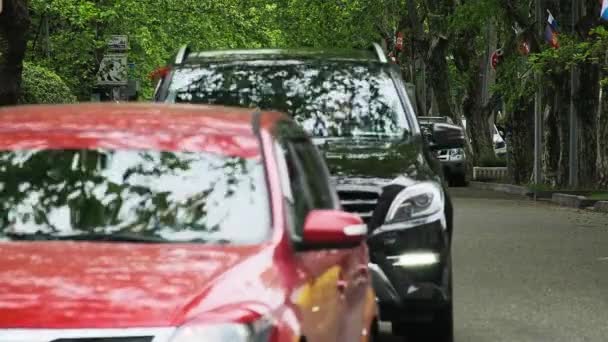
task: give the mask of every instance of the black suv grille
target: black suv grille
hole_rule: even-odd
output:
[[[148,337],[115,337],[93,338],[65,338],[57,339],[50,342],[151,342],[153,339],[152,335]]]
[[[364,221],[368,223],[377,204],[380,192],[369,189],[354,189],[338,188],[338,195],[339,195],[341,204],[344,210],[354,213],[359,214]]]

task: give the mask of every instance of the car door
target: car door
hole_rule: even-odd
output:
[[[307,276],[307,303],[300,303],[308,341],[354,341],[360,339],[362,330],[367,326],[363,323],[366,295],[365,290],[370,287],[365,281],[367,262],[367,251],[362,247],[346,250],[332,250],[299,252],[297,258]],[[330,184],[327,169],[317,150],[308,139],[291,139],[284,142],[282,148],[285,156],[293,199],[293,234],[296,240],[303,226],[304,220],[309,211],[315,209],[335,209],[339,207],[337,195]]]
[[[338,284],[338,318],[339,324],[337,341],[355,341],[360,340],[369,326],[368,316],[369,304],[374,302],[374,297],[369,278],[368,269],[368,251],[365,243],[355,248],[329,251],[331,255],[336,258],[340,268]],[[339,207],[339,200],[336,192],[329,180],[329,173],[321,155],[311,142],[293,142],[293,147],[298,160],[302,165],[306,175],[310,178],[310,186],[318,197],[316,203],[323,204],[325,200],[331,199],[331,205],[335,208]],[[328,201],[325,205],[329,205]]]
[[[308,341],[338,341],[339,331],[338,311],[339,301],[339,289],[340,271],[338,259],[330,250],[298,251],[296,246],[302,237],[303,226],[307,215],[316,206],[311,197],[312,191],[300,163],[295,154],[291,141],[285,140],[275,145],[278,165],[281,175],[289,231],[296,250],[295,257],[295,271],[298,281],[292,300],[299,310],[299,314],[303,334]]]

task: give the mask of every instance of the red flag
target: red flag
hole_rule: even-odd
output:
[[[493,70],[494,68],[495,70],[502,60],[503,55],[503,51],[502,49],[498,49],[492,54],[491,59],[491,63]]]
[[[403,50],[404,43],[404,39],[403,34],[402,32],[397,32],[396,37],[396,50],[401,51]]]
[[[161,67],[155,70],[148,75],[148,77],[149,79],[154,81],[158,79],[166,77],[169,73],[171,69],[167,66],[165,67]]]

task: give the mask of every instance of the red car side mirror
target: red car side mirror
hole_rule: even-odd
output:
[[[359,244],[364,241],[367,235],[367,226],[358,215],[353,214],[338,210],[313,210],[307,217],[304,224],[303,241],[307,248],[351,248]]]

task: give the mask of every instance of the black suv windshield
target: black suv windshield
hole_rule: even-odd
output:
[[[255,61],[225,64],[193,65],[176,70],[171,81],[168,97],[169,102],[213,104],[250,107],[287,112],[306,130],[315,137],[340,137],[377,136],[402,137],[407,128],[405,113],[392,78],[381,66],[373,63],[365,64],[355,64],[344,62],[310,62],[306,63],[294,61],[272,62]]]
[[[15,239],[53,240],[57,239],[104,240],[148,241],[252,244],[264,241],[271,229],[263,166],[258,158],[245,158],[201,152],[169,152],[122,150],[109,151],[93,150],[41,150],[37,151],[0,151],[0,237]]]

